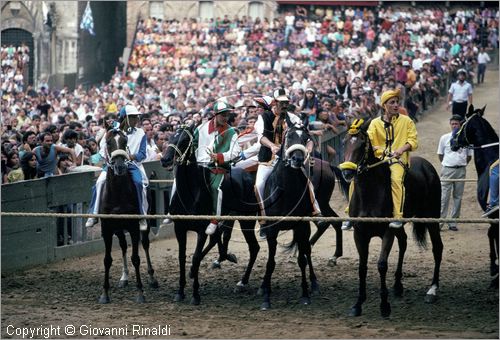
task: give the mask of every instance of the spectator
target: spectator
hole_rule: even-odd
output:
[[[484,81],[486,66],[491,60],[487,52],[486,53],[484,47],[481,47],[478,55],[477,58],[478,67],[477,72],[477,84],[483,83]]]
[[[465,179],[466,175],[466,166],[471,160],[473,152],[471,149],[462,148],[455,152],[450,149],[450,141],[453,133],[451,132],[440,137],[437,153],[442,166],[441,173],[441,179],[446,180]],[[464,182],[441,181],[441,218],[447,218],[450,195],[453,199],[453,205],[450,218],[460,218],[461,203],[464,190]],[[452,131],[458,130],[461,126],[462,116],[455,115],[450,118],[450,126]],[[457,231],[456,223],[448,223],[448,230]]]
[[[26,151],[22,156],[20,162],[20,166],[18,169],[14,170],[9,173],[8,178],[9,183],[12,183],[24,180],[36,179],[37,169],[36,170],[37,165],[36,156],[32,152]]]
[[[57,161],[57,155],[60,153],[70,153],[72,160],[76,159],[76,156],[74,150],[67,147],[55,145],[54,146],[53,141],[52,134],[46,132],[40,135],[41,145],[36,147],[33,151],[37,159],[37,177],[42,178],[52,176],[56,173]]]
[[[471,85],[465,79],[467,73],[464,69],[460,69],[457,73],[458,73],[458,79],[456,82],[452,83],[448,92],[448,102],[447,109],[448,111],[451,105],[452,108],[452,115],[458,115],[464,120],[468,106],[472,104],[472,96],[473,90]]]

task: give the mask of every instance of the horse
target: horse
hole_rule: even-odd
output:
[[[136,190],[133,182],[128,170],[128,163],[129,157],[126,151],[127,143],[127,137],[120,131],[109,130],[105,136],[107,152],[110,156],[106,176],[106,180],[100,200],[99,214],[139,214],[139,208]],[[105,255],[104,259],[105,275],[102,295],[99,297],[99,303],[105,304],[110,302],[109,291],[110,286],[109,281],[109,272],[113,260],[111,254],[113,238],[113,234],[117,234],[120,240],[123,257],[126,258],[126,241],[123,232],[125,229],[130,234],[132,245],[132,253],[131,260],[135,270],[136,276],[136,289],[137,291],[136,302],[141,303],[145,302],[140,272],[140,259],[138,251],[140,236],[139,224],[137,219],[119,219],[101,218],[101,232],[105,247]],[[126,268],[126,261],[123,267]],[[125,279],[124,274],[121,279]]]
[[[181,126],[169,140],[169,144],[161,161],[163,166],[170,170],[174,169],[176,189],[170,204],[169,213],[173,215],[212,215],[211,198],[209,188],[209,169],[197,164],[193,147],[193,134],[195,125]],[[193,280],[193,293],[191,303],[195,305],[200,304],[198,271],[201,260],[212,247],[217,244],[220,237],[220,230],[211,236],[209,245],[203,250],[207,237],[205,230],[208,222],[197,219],[191,220],[174,220],[174,228],[179,247],[179,259],[180,271],[179,288],[173,301],[179,302],[185,298],[184,288],[186,284],[185,275],[185,259],[187,232],[189,230],[196,232],[198,237],[192,265],[189,275]],[[223,214],[235,213],[239,214],[256,215],[257,211],[257,205],[253,190],[253,180],[248,178],[249,174],[239,173],[240,178],[239,185],[235,179],[239,177],[237,171],[233,171],[228,181],[225,179],[222,186],[223,192]],[[238,283],[237,288],[243,289],[248,283],[250,274],[260,248],[254,233],[255,221],[239,221],[246,241],[249,247],[250,256],[248,264],[244,274]],[[226,254],[222,249],[220,260],[229,258],[226,245]],[[228,228],[222,228],[224,233],[231,230]],[[230,211],[228,207],[234,207]]]
[[[375,157],[370,140],[366,131],[372,120],[368,120],[345,136],[345,162],[341,166],[345,178],[349,181],[354,180],[354,188],[349,207],[349,216],[354,217],[392,217],[393,208],[389,164]],[[359,257],[359,288],[357,301],[350,311],[350,316],[360,316],[362,312],[362,305],[366,299],[366,281],[370,239],[377,236],[382,239],[381,251],[378,261],[378,268],[381,284],[380,296],[381,296],[380,310],[382,317],[390,317],[391,311],[386,283],[386,275],[388,268],[388,258],[396,235],[400,251],[395,275],[394,292],[395,296],[401,296],[403,292],[402,278],[403,274],[402,267],[407,244],[407,236],[403,227],[394,229],[389,227],[387,222],[379,223],[371,223],[359,222],[354,227],[354,238]],[[439,218],[441,189],[440,178],[433,166],[426,160],[420,157],[412,157],[410,166],[405,177],[405,203],[403,213],[404,217],[414,217]],[[427,293],[425,301],[431,303],[437,299],[437,293],[439,286],[439,274],[442,257],[443,245],[440,234],[439,223],[421,223],[413,222],[413,230],[418,246],[426,247],[426,230],[428,231],[432,242],[432,248],[435,264],[431,287]]]
[[[287,115],[287,128],[280,151],[281,157],[276,159],[274,167],[265,184],[264,197],[264,205],[266,216],[284,216],[310,216],[313,210],[309,194],[307,180],[310,175],[308,153],[305,146],[310,139],[306,125],[293,125]],[[301,272],[301,281],[302,295],[299,303],[307,305],[311,303],[306,274],[306,267],[309,266],[309,276],[313,293],[319,291],[319,285],[314,270],[311,257],[311,245],[309,239],[311,231],[309,222],[299,221],[294,222],[286,221],[267,222],[265,228],[267,242],[269,251],[265,275],[259,290],[262,294],[263,300],[260,310],[267,310],[271,308],[270,296],[271,292],[271,278],[276,264],[274,258],[276,253],[278,233],[283,230],[293,230],[293,240],[286,248],[291,249],[297,245],[298,251],[298,262]]]
[[[462,147],[469,147],[472,145],[474,149],[474,160],[477,173],[477,199],[482,209],[486,210],[489,187],[489,169],[492,163],[499,159],[499,146],[498,148],[499,137],[488,121],[483,117],[486,106],[480,109],[474,109],[474,105],[470,105],[466,115],[466,119],[459,130],[453,134],[451,142],[451,149],[455,151]],[[490,250],[490,273],[492,280],[489,287],[498,289],[499,283],[499,266],[497,261],[498,257],[499,243],[499,223],[490,223],[488,234]],[[488,217],[498,219],[498,211]]]

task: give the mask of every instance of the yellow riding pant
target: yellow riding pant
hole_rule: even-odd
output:
[[[391,184],[393,204],[393,218],[403,218],[404,194],[404,187],[403,185],[404,181],[405,169],[401,164],[397,163],[390,164],[391,176]]]

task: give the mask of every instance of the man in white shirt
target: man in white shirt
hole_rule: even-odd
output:
[[[462,148],[455,152],[450,149],[450,142],[453,131],[459,129],[461,125],[462,117],[458,115],[453,115],[450,120],[450,125],[452,132],[446,134],[440,137],[437,153],[442,165],[441,174],[441,179],[464,179],[466,176],[466,166],[472,158],[473,150],[466,148]],[[443,181],[441,185],[442,192],[441,197],[441,218],[446,218],[448,214],[448,210],[450,195],[453,199],[453,205],[450,218],[460,218],[461,203],[464,190],[464,182],[457,182]],[[448,228],[452,231],[458,231],[456,223],[449,223]]]
[[[486,69],[486,64],[490,62],[491,60],[489,56],[485,51],[484,47],[481,47],[477,58],[478,65],[477,78],[477,83],[479,84],[484,82],[485,71]]]
[[[466,69],[459,69],[457,73],[458,75],[458,80],[451,84],[448,95],[448,102],[447,109],[452,108],[452,115],[459,115],[463,120],[467,111],[468,105],[472,105],[472,94],[473,92],[471,84],[465,81],[466,75]]]

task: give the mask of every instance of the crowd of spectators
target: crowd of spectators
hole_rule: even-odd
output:
[[[19,92],[24,90],[25,88],[26,77],[29,63],[29,48],[27,45],[23,44],[17,47],[12,44],[4,45],[0,48],[1,72],[0,80],[2,92]]]
[[[353,118],[378,115],[380,94],[388,88],[400,88],[403,93],[404,111],[416,120],[437,99],[444,84],[455,77],[457,69],[466,67],[473,81],[479,47],[485,47],[487,51],[498,48],[498,11],[486,8],[454,11],[420,3],[418,8],[346,8],[334,7],[310,13],[301,6],[277,16],[274,20],[228,17],[207,20],[185,19],[180,21],[149,18],[138,22],[132,53],[125,72],[119,66],[109,82],[85,89],[79,85],[74,91],[68,88],[52,89],[42,80],[37,88],[20,85],[4,86],[4,79],[10,78],[16,84],[11,67],[23,67],[26,47],[2,49],[2,80],[1,97],[2,131],[2,183],[45,176],[40,170],[33,171],[44,145],[52,143],[61,147],[56,155],[57,173],[66,173],[74,167],[83,165],[102,166],[103,161],[98,152],[98,144],[104,133],[103,121],[114,117],[127,102],[134,103],[143,114],[141,125],[148,137],[149,160],[158,159],[171,132],[181,122],[194,121],[198,123],[211,117],[211,102],[224,96],[240,106],[232,124],[244,126],[246,114],[253,111],[251,96],[268,95],[277,87],[289,88],[294,109],[325,128],[338,131]],[[4,54],[13,56],[9,65],[3,63]]]

